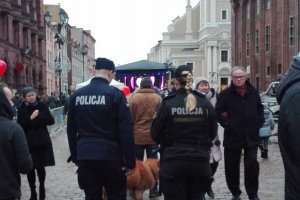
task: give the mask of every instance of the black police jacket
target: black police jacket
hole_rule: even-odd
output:
[[[163,152],[162,160],[175,158],[176,159],[189,159],[187,160],[209,159],[209,150],[214,139],[217,133],[217,119],[212,105],[205,97],[205,96],[197,92],[193,92],[197,102],[196,107],[192,112],[188,111],[185,107],[185,100],[187,96],[185,89],[178,89],[176,93],[163,99],[162,104],[158,111],[151,128],[151,136],[157,143],[161,145]]]
[[[127,101],[123,93],[118,89],[112,86],[109,86],[107,79],[96,77],[91,80],[90,84],[76,91],[71,97],[70,102],[68,115],[67,130],[69,145],[71,153],[71,158],[73,161],[80,160],[94,160],[125,161],[125,166],[130,169],[134,168],[135,164],[135,158],[133,134],[133,125]]]

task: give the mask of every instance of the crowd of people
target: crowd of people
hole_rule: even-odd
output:
[[[259,186],[259,164],[257,159],[258,149],[260,149],[262,159],[268,159],[268,141],[274,127],[274,122],[266,104],[262,103],[258,92],[246,78],[246,70],[242,67],[233,67],[231,71],[232,81],[229,87],[218,93],[210,86],[207,77],[193,77],[192,70],[188,65],[180,65],[175,71],[172,88],[168,88],[168,92],[161,92],[147,76],[143,78],[138,89],[126,97],[118,88],[109,85],[115,74],[115,66],[112,60],[104,58],[97,58],[95,68],[95,76],[88,85],[75,91],[74,87],[70,87],[70,96],[58,97],[53,93],[48,98],[40,98],[33,87],[25,87],[20,94],[13,95],[8,86],[2,82],[0,86],[0,177],[0,200],[21,200],[20,173],[26,174],[31,193],[30,200],[44,200],[46,196],[45,182],[46,178],[46,167],[55,165],[55,161],[51,139],[46,126],[54,124],[54,119],[49,110],[64,105],[64,114],[68,114],[67,131],[70,153],[69,162],[74,162],[78,167],[78,185],[84,191],[86,200],[95,200],[102,199],[104,189],[109,200],[126,200],[126,176],[132,174],[137,160],[148,158],[160,159],[160,179],[150,191],[149,199],[163,194],[165,200],[205,200],[207,195],[213,199],[215,195],[212,184],[220,161],[224,155],[225,177],[228,188],[232,195],[232,200],[240,200],[242,192],[240,188],[240,162],[243,155],[244,162],[244,172],[246,192],[250,200],[259,200],[258,192]],[[279,142],[286,171],[285,199],[289,200],[300,199],[300,190],[299,159],[295,158],[299,154],[297,130],[298,107],[293,99],[298,98],[300,58],[296,57],[294,63],[286,76],[294,79],[285,78],[279,88],[278,100],[283,106],[279,119]],[[218,135],[218,123],[225,129],[222,143]],[[36,175],[39,183],[38,193],[36,187]],[[224,147],[224,153],[221,152],[221,143]],[[11,121],[15,115],[17,123]],[[294,80],[293,85],[289,80]]]

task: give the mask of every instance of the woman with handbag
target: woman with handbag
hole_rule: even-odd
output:
[[[52,144],[48,130],[46,126],[54,124],[54,119],[47,105],[43,103],[37,98],[37,94],[33,87],[25,87],[22,91],[25,101],[21,105],[18,111],[18,116],[17,121],[23,128],[27,139],[30,152],[32,156],[33,164],[33,169],[27,174],[27,178],[30,186],[31,194],[30,200],[37,200],[37,195],[35,183],[36,179],[35,170],[38,176],[39,182],[39,200],[45,200],[45,188],[44,184],[46,176],[45,166],[54,166],[55,164],[53,149]]]

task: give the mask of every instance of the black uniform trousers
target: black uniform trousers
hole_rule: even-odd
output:
[[[199,200],[206,190],[208,186],[209,179],[211,176],[211,171],[208,159],[198,160],[183,160],[171,159],[169,160],[165,160],[161,161],[161,166],[160,175],[163,188],[163,192],[165,200]]]
[[[241,155],[242,149],[236,149],[224,148],[225,175],[227,184],[230,191],[233,195],[240,195],[242,192],[240,188],[240,165]],[[258,147],[250,149],[244,149],[244,170],[245,188],[248,195],[250,197],[257,194],[258,190],[259,168],[259,164],[257,160],[257,155]]]
[[[126,200],[126,177],[124,172],[122,169],[123,165],[119,162],[113,161],[88,161],[78,161],[78,179],[79,187],[84,190],[85,194],[85,200],[102,200],[103,194],[103,186],[105,189],[109,200]]]

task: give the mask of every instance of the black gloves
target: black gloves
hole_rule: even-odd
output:
[[[68,163],[72,161],[76,166],[77,164],[77,159],[76,159],[72,157],[74,156],[70,155],[67,160]]]

